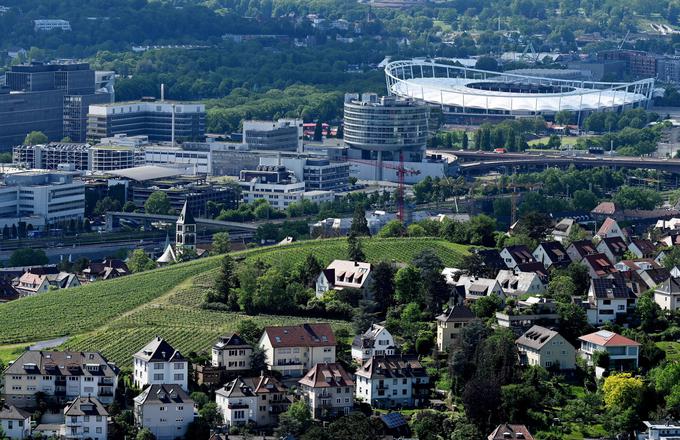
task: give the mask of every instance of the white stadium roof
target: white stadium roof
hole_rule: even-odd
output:
[[[400,97],[421,100],[432,104],[471,109],[494,110],[512,112],[556,112],[562,110],[574,111],[611,109],[621,106],[645,103],[650,99],[655,80],[649,79],[628,83],[600,83],[574,80],[547,78],[517,74],[506,74],[435,63],[425,60],[391,62],[385,69],[389,92]]]

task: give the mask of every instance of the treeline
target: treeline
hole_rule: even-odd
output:
[[[544,133],[546,128],[545,121],[542,117],[504,121],[496,124],[484,123],[475,132],[473,146],[474,150],[490,151],[496,148],[505,148],[510,152],[523,151],[527,148],[527,140],[530,133],[535,135]]]

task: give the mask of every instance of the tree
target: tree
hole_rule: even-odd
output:
[[[604,402],[607,409],[616,409],[621,410],[629,408],[636,410],[641,403],[643,394],[645,387],[643,380],[638,377],[634,377],[629,373],[615,373],[605,378],[602,388]]]
[[[423,284],[420,271],[415,266],[408,266],[397,270],[395,277],[395,298],[398,303],[405,304],[414,302],[417,303],[422,304],[423,296]]]
[[[350,235],[361,236],[370,236],[370,232],[363,207],[361,205],[357,205],[355,209],[351,225],[349,232]]]
[[[412,417],[411,428],[419,440],[437,440],[442,438],[446,435],[444,423],[446,417],[443,413],[430,410],[422,410],[416,412]]]
[[[418,224],[412,224],[407,227],[406,233],[408,237],[422,237],[427,236],[427,232],[424,227]]]
[[[598,203],[598,199],[596,195],[592,191],[585,189],[582,189],[574,191],[573,196],[573,200],[574,208],[578,210],[587,211],[591,211]]]
[[[498,63],[494,57],[483,56],[478,58],[474,68],[484,70],[491,71],[498,71],[499,69]]]
[[[209,402],[204,405],[199,411],[201,418],[213,429],[219,427],[223,423],[222,413],[215,402]]]
[[[93,213],[96,215],[103,215],[110,211],[120,211],[120,203],[119,201],[108,196],[107,196],[102,199],[97,201]]]
[[[424,293],[426,306],[430,312],[434,313],[440,310],[442,305],[449,299],[450,290],[442,273],[444,265],[440,257],[430,249],[425,249],[413,258],[412,264],[420,270]]]
[[[23,145],[27,145],[32,146],[41,144],[45,144],[48,142],[48,138],[43,132],[39,131],[32,131],[27,134],[23,142]]]
[[[235,289],[239,287],[239,281],[236,272],[234,260],[231,256],[226,255],[221,259],[220,271],[215,283],[215,288],[217,295],[209,296],[209,302],[221,302],[230,305],[231,310],[236,310],[238,305],[237,297]]]
[[[576,294],[576,286],[572,280],[572,279],[567,276],[561,275],[552,278],[549,282],[547,288],[547,295],[551,298],[563,303],[570,303],[572,296]]]
[[[135,438],[137,440],[156,440],[156,438],[154,434],[147,428],[142,428],[137,434]]]
[[[394,280],[395,274],[395,269],[392,264],[384,261],[381,261],[374,266],[372,272],[372,278],[369,286],[369,290],[373,299],[377,303],[382,315],[384,314],[388,308],[394,304],[395,298],[395,284]]]
[[[623,209],[633,209],[652,210],[661,204],[663,200],[660,194],[655,190],[644,188],[625,186],[621,186],[613,197],[613,202],[619,207]]]
[[[680,246],[674,246],[669,249],[666,249],[664,258],[662,259],[662,263],[665,268],[671,270],[673,267],[680,266]]]
[[[297,278],[302,285],[306,287],[313,287],[317,278],[323,270],[323,268],[321,264],[314,254],[310,252],[306,256],[304,261],[300,263],[297,269]]]
[[[48,263],[48,259],[43,249],[19,248],[12,253],[9,259],[8,263],[10,267],[44,265]]]
[[[245,342],[251,345],[255,345],[259,340],[264,330],[263,327],[259,326],[254,320],[246,318],[239,321],[237,325],[237,333],[243,338]]]
[[[465,131],[462,136],[461,148],[464,150],[468,150],[469,140],[467,133]]]
[[[2,231],[2,235],[4,240],[9,240],[10,238],[10,229],[8,225],[6,224],[5,224]]]
[[[475,315],[479,318],[489,318],[495,316],[495,313],[501,308],[502,300],[498,295],[492,294],[490,295],[484,296],[478,299],[471,305],[471,309]]]
[[[313,140],[316,142],[321,142],[323,139],[323,128],[322,124],[320,120],[317,120],[313,136]]]
[[[380,437],[380,424],[376,424],[372,423],[371,419],[363,414],[358,412],[354,412],[333,421],[328,427],[329,437],[335,440],[372,440]]]
[[[495,243],[494,233],[496,229],[496,223],[494,219],[484,214],[480,214],[471,218],[467,225],[469,236],[468,243],[475,245],[487,246],[492,247]]]
[[[568,125],[572,122],[573,118],[573,113],[567,110],[560,110],[562,111],[558,111],[555,115],[555,122],[559,125],[564,126]]]
[[[280,415],[279,420],[279,425],[277,431],[278,435],[283,437],[284,436],[291,435],[295,437],[299,437],[304,432],[308,429],[312,422],[310,408],[304,401],[300,400],[291,404],[287,410]]]
[[[557,303],[557,311],[559,319],[559,333],[568,341],[573,345],[577,345],[579,337],[587,332],[589,326],[586,314],[583,308],[579,305],[572,303]]]
[[[347,246],[348,258],[350,261],[361,262],[365,261],[366,257],[363,251],[361,241],[356,235],[350,234],[347,239]]]
[[[156,191],[151,194],[147,200],[144,205],[145,212],[148,214],[154,214],[167,215],[170,211],[171,207],[170,202],[168,196],[165,192],[161,191]]]
[[[226,232],[220,232],[213,234],[212,241],[212,250],[214,254],[224,254],[229,252],[230,248],[230,238],[229,233],[225,231]]]
[[[391,220],[381,228],[376,237],[383,238],[400,237],[404,235],[405,229],[403,224],[400,220]]]
[[[134,249],[129,256],[127,264],[132,273],[137,273],[156,268],[156,263],[152,260],[151,260],[143,249]]]
[[[253,305],[257,311],[266,311],[272,313],[287,311],[293,308],[293,298],[288,297],[286,289],[287,284],[286,279],[282,272],[277,268],[271,268],[265,272],[262,276],[257,279],[257,286],[253,300]]]

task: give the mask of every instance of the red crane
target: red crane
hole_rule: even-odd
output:
[[[398,179],[397,202],[398,216],[399,220],[403,223],[405,219],[404,214],[404,180],[406,175],[419,175],[422,171],[411,168],[406,168],[404,165],[403,151],[399,151],[399,164],[397,165],[383,163],[379,164],[377,160],[346,159],[348,162],[364,164],[378,168],[379,167],[386,169],[395,169]]]

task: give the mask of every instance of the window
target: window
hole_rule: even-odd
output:
[[[177,363],[174,363],[174,369],[183,369],[184,367],[184,363],[179,362],[175,362]]]
[[[101,427],[97,427],[96,429],[96,433],[99,434],[103,433],[102,432],[102,428]]]
[[[89,433],[89,427],[83,427],[83,432],[85,433]]]
[[[84,422],[89,422],[89,416],[85,415],[87,416],[84,416]]]
[[[96,422],[101,422],[102,420],[102,416],[98,415],[97,417],[96,415]]]
[[[161,406],[160,408],[159,406],[159,411],[166,411],[166,407],[165,406]]]
[[[155,370],[159,370],[163,369],[163,363],[154,363],[154,368]]]
[[[157,374],[159,373],[155,374],[154,373],[153,379],[154,377],[154,381],[162,381],[164,379],[164,375],[162,374]]]
[[[184,407],[182,406],[177,406],[177,411],[183,411],[184,409]]]
[[[183,381],[184,379],[184,375],[182,374],[174,374],[174,380],[177,381]]]

